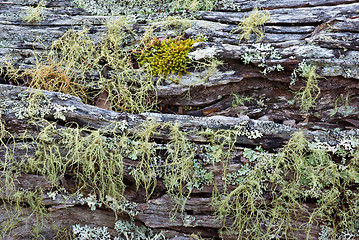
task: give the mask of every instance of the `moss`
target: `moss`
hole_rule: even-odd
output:
[[[70,30],[66,33],[58,40],[53,43],[51,55],[56,55],[56,50],[60,50],[60,59],[67,68],[79,70],[81,74],[79,78],[74,79],[82,88],[87,90],[85,95],[74,94],[80,97],[86,102],[91,101],[99,94],[105,92],[107,96],[107,100],[114,111],[126,111],[136,113],[153,110],[156,105],[156,97],[149,95],[155,91],[151,75],[145,73],[143,68],[139,69],[134,69],[131,62],[131,54],[134,49],[125,49],[125,46],[133,34],[126,20],[122,18],[112,18],[106,22],[107,31],[104,34],[102,41],[97,45],[88,37],[88,29],[78,32]],[[94,73],[100,74],[100,81],[89,83],[86,75]],[[97,90],[97,93],[89,99],[93,86],[103,88]],[[111,73],[107,73],[104,77],[102,72],[106,72],[111,69]]]
[[[51,49],[43,56],[37,56],[36,68],[23,71],[12,66],[11,62],[7,62],[5,71],[7,79],[18,83],[25,82],[29,83],[30,87],[41,89],[66,93],[79,97],[86,103],[94,103],[98,95],[104,92],[108,95],[107,101],[110,103],[113,110],[122,111],[137,112],[153,110],[156,105],[156,97],[151,97],[150,93],[155,93],[151,74],[144,74],[144,69],[134,69],[131,60],[131,56],[133,49],[126,49],[125,46],[133,34],[130,30],[125,20],[121,18],[110,19],[106,24],[108,30],[104,33],[103,38],[97,45],[88,35],[89,29],[85,28],[80,31],[69,30],[61,37],[52,43]],[[89,76],[100,75],[100,80],[94,81],[89,81]],[[136,47],[142,46],[140,42]],[[112,82],[116,82],[115,86]]]
[[[177,74],[181,77],[183,73],[187,73],[188,66],[191,61],[188,55],[189,51],[193,48],[192,44],[201,40],[196,40],[189,38],[185,40],[180,40],[179,38],[173,39],[172,38],[162,41],[158,40],[147,50],[139,57],[139,64],[144,66],[147,62],[151,67],[153,74],[163,76],[167,78],[170,74]],[[178,83],[179,79],[175,79],[174,82]]]
[[[70,94],[78,97],[87,104],[96,104],[97,100],[105,95],[107,107],[115,111],[127,111],[133,113],[155,110],[157,105],[156,89],[155,84],[161,84],[164,77],[169,77],[172,81],[179,83],[183,73],[187,73],[188,67],[193,67],[194,71],[203,71],[207,74],[201,79],[205,81],[216,69],[221,63],[214,58],[190,65],[193,61],[188,54],[194,43],[203,39],[190,39],[182,40],[178,38],[161,41],[155,36],[154,32],[159,29],[175,28],[181,34],[184,28],[188,28],[190,24],[187,20],[176,17],[149,25],[140,37],[132,29],[126,17],[111,17],[104,24],[107,28],[100,40],[95,42],[90,36],[88,27],[78,31],[71,29],[58,39],[53,42],[50,49],[42,55],[36,56],[36,68],[24,70],[13,67],[11,61],[6,61],[5,68],[6,79],[17,84],[27,83],[32,88],[54,91]],[[177,74],[180,76],[171,78],[169,74]]]
[[[24,70],[16,68],[12,65],[11,61],[7,61],[5,65],[5,74],[7,79],[18,84],[26,83],[33,88],[61,92],[80,97],[83,102],[93,105],[99,97],[105,95],[107,104],[111,110],[120,111],[127,111],[133,113],[155,110],[157,105],[157,101],[155,84],[161,84],[162,77],[169,77],[171,73],[179,74],[179,78],[169,78],[178,83],[183,73],[187,73],[187,69],[192,61],[187,53],[192,49],[192,44],[202,39],[190,39],[182,40],[178,38],[161,41],[154,35],[154,31],[158,29],[176,28],[180,32],[185,28],[189,27],[189,22],[174,16],[167,21],[155,23],[146,28],[142,36],[136,36],[126,18],[122,17],[108,19],[105,23],[107,30],[103,35],[101,40],[96,42],[89,37],[89,29],[85,28],[79,31],[70,29],[61,37],[53,42],[50,49],[42,55],[36,56],[36,68]],[[197,63],[194,69],[208,71],[203,80],[207,79],[220,63],[213,59],[202,63]],[[154,78],[154,75],[160,75],[160,78]],[[100,76],[94,80],[93,76]],[[137,42],[137,38],[142,39]]]
[[[5,161],[1,162],[2,177],[1,192],[10,197],[4,200],[9,210],[9,214],[14,214],[15,218],[2,225],[2,236],[7,235],[20,219],[22,213],[10,213],[11,204],[18,208],[30,206],[39,220],[44,217],[45,210],[41,201],[42,191],[37,189],[28,189],[32,192],[17,192],[14,184],[18,175],[24,172],[33,173],[45,176],[55,189],[59,188],[59,180],[67,173],[73,176],[79,186],[70,191],[74,196],[82,193],[90,207],[107,207],[117,211],[123,211],[129,213],[137,207],[127,202],[123,195],[125,187],[123,180],[123,158],[139,161],[134,168],[130,169],[138,188],[144,188],[150,200],[159,180],[163,182],[167,192],[175,202],[172,212],[173,216],[182,212],[186,202],[195,188],[200,190],[204,185],[214,184],[212,206],[218,218],[223,221],[222,235],[231,234],[244,239],[263,239],[295,237],[296,231],[306,231],[309,237],[312,226],[318,222],[323,222],[332,228],[332,235],[344,233],[356,234],[358,230],[358,192],[356,186],[359,176],[358,139],[343,139],[338,146],[330,146],[315,141],[309,142],[303,133],[294,133],[282,151],[276,154],[271,154],[261,150],[243,149],[236,145],[238,139],[242,137],[253,139],[261,137],[263,132],[256,129],[252,121],[244,121],[231,129],[214,130],[206,129],[195,132],[207,142],[206,146],[200,147],[188,139],[188,134],[175,124],[148,121],[138,128],[130,131],[126,129],[126,122],[116,125],[114,129],[95,130],[72,125],[59,130],[55,124],[40,120],[56,108],[49,107],[49,100],[39,93],[22,95],[27,102],[24,106],[18,106],[13,109],[21,113],[15,116],[35,122],[40,132],[34,140],[37,149],[35,157],[19,163],[14,160],[11,145],[16,143],[6,129],[6,124],[0,120],[0,143],[5,149]],[[136,69],[128,67],[128,62],[122,59],[131,59],[120,49],[127,41],[122,35],[122,27],[109,26],[110,37],[106,38],[101,58],[105,59],[105,65],[118,71],[108,78],[102,77],[101,82],[102,88],[110,95],[109,99],[114,109],[121,110],[129,109],[133,112],[145,111],[150,108],[138,108],[138,103],[144,106],[149,106],[147,93],[154,87],[152,79],[145,76],[145,68]],[[91,47],[95,47],[86,36],[77,35],[73,32],[59,42],[60,56],[68,47],[66,41],[77,36]],[[214,178],[213,173],[205,169],[204,165],[215,165],[219,163],[223,166],[223,183]],[[228,164],[240,150],[243,150],[243,160],[236,171],[229,171]],[[88,68],[81,63],[81,58],[64,55],[62,59],[69,62],[74,69]],[[113,49],[118,49],[118,55],[124,58],[111,61],[112,56],[104,57]],[[308,67],[308,71],[302,71],[303,77],[316,78],[312,67]],[[98,55],[93,56],[92,51],[80,50],[76,54],[87,53],[96,64]],[[185,216],[184,221],[188,226],[194,226],[194,216]],[[305,202],[316,203],[313,212],[306,207]],[[151,46],[152,37],[149,32],[149,38],[140,44]],[[136,95],[137,99],[132,97],[135,90],[139,90]],[[60,112],[56,118],[64,120]],[[48,106],[40,111],[41,106]],[[316,90],[311,96],[315,98]],[[102,69],[94,64],[95,68]]]

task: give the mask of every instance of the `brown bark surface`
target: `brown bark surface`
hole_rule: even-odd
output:
[[[258,130],[263,136],[255,139],[244,136],[237,139],[235,155],[240,157],[231,160],[227,171],[236,171],[245,160],[242,156],[244,147],[260,146],[272,152],[277,152],[290,138],[293,132],[303,131],[309,140],[316,139],[320,142],[329,142],[333,145],[345,137],[359,137],[359,118],[359,2],[354,0],[277,1],[273,0],[259,1],[234,0],[242,11],[226,8],[218,8],[213,11],[201,11],[199,20],[192,20],[192,27],[186,30],[186,36],[206,35],[209,41],[196,43],[192,53],[197,56],[202,54],[214,56],[223,61],[224,65],[211,75],[207,81],[192,85],[186,84],[196,81],[197,75],[183,75],[183,84],[169,84],[158,86],[157,93],[162,112],[136,114],[120,113],[85,104],[78,98],[53,92],[43,91],[47,99],[50,99],[49,110],[42,118],[57,124],[58,128],[67,128],[69,122],[93,129],[104,129],[112,124],[126,122],[130,133],[135,131],[145,121],[150,119],[162,123],[178,123],[181,130],[188,133],[188,138],[195,146],[206,146],[211,140],[190,131],[205,129],[228,129],[245,121],[246,128]],[[91,29],[90,34],[95,40],[104,30],[103,22],[107,17],[92,16],[77,7],[69,0],[49,1],[46,6],[46,19],[40,23],[30,24],[22,22],[18,15],[32,5],[31,1],[0,0],[0,67],[11,54],[13,64],[24,69],[34,67],[36,60],[33,54],[43,52],[69,29],[81,29],[84,24]],[[166,236],[172,239],[191,239],[190,234],[200,232],[202,237],[220,239],[218,232],[223,224],[215,218],[210,202],[213,184],[193,193],[186,203],[183,213],[176,214],[173,220],[169,218],[174,204],[160,180],[150,200],[146,202],[144,189],[137,190],[133,179],[129,174],[128,166],[135,166],[136,162],[125,158],[124,178],[127,186],[125,194],[128,201],[136,202],[138,214],[134,217],[138,225],[144,225],[150,228],[166,231]],[[65,202],[59,194],[54,200],[44,193],[53,187],[43,176],[32,173],[22,173],[16,183],[16,188],[32,189],[36,186],[44,190],[43,202],[49,213],[41,233],[47,239],[52,239],[56,233],[55,225],[66,229],[75,224],[107,227],[113,232],[115,219],[130,219],[126,214],[117,216],[105,207],[92,211],[80,202],[69,200]],[[22,107],[27,108],[21,96],[29,91],[26,87],[10,85],[3,73],[0,77],[0,115],[6,129],[13,135],[15,144],[0,147],[0,161],[4,161],[7,147],[14,151],[14,159],[36,158],[36,144],[32,138],[36,138],[40,130],[26,118],[20,120],[17,114]],[[239,33],[233,33],[239,22],[255,7],[268,10],[271,16],[265,27],[265,35],[261,43],[270,43],[282,58],[276,60],[270,59],[244,64],[243,55],[257,43],[255,38],[239,45]],[[305,86],[304,79],[299,78],[294,86],[290,84],[293,71],[303,61],[316,66],[321,91],[314,108],[305,113],[300,110],[300,101],[294,101],[296,92]],[[33,219],[20,221],[7,239],[31,239],[31,229]],[[219,164],[204,167],[215,172],[217,184],[222,182],[223,167]],[[244,106],[232,106],[234,93],[251,98]],[[280,63],[285,70],[262,74],[261,62],[270,67]],[[162,132],[152,138],[158,143],[167,143],[172,137]],[[61,111],[66,121],[57,121],[57,108],[73,107],[74,111]],[[0,224],[6,221],[8,210],[3,203],[0,207]],[[313,224],[309,239],[317,239],[321,226]],[[63,179],[61,185],[71,189],[76,183]],[[310,213],[315,207],[311,201],[303,203]],[[140,33],[144,31],[145,24],[140,23],[133,26]],[[305,239],[307,234],[299,232],[295,235],[299,239]],[[21,138],[24,132],[31,137],[24,143]],[[24,211],[31,213],[25,200]],[[166,36],[166,32],[156,32],[159,37]],[[233,239],[226,235],[223,239]],[[334,133],[335,127],[341,130]]]

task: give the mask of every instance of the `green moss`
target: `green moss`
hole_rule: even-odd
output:
[[[188,65],[192,62],[188,55],[189,51],[194,47],[192,45],[196,42],[201,41],[189,38],[185,40],[175,39],[170,38],[170,39],[162,41],[158,40],[147,50],[140,56],[139,61],[140,65],[145,65],[147,62],[150,66],[153,74],[163,76],[167,78],[170,74],[177,74],[181,77],[183,73],[187,73]],[[174,82],[178,83],[178,79],[175,79]]]
[[[124,111],[135,113],[155,110],[157,105],[156,89],[155,84],[160,84],[165,76],[178,84],[183,73],[187,73],[192,61],[188,54],[194,43],[202,39],[190,39],[182,40],[178,38],[161,41],[154,34],[155,30],[173,28],[181,35],[184,28],[188,28],[190,24],[187,20],[176,17],[169,18],[165,21],[157,22],[148,26],[140,37],[134,32],[126,18],[122,17],[114,17],[109,19],[104,24],[107,28],[100,40],[96,41],[90,37],[88,28],[78,31],[71,29],[58,39],[53,42],[50,49],[42,55],[36,56],[36,67],[23,71],[12,66],[11,62],[6,62],[5,67],[6,78],[17,83],[28,82],[30,87],[40,89],[65,93],[79,97],[84,102],[90,104],[96,104],[99,98],[105,98],[105,107],[115,111]],[[196,62],[193,67],[195,71],[208,71],[203,81],[213,73],[220,63],[213,58],[209,61]],[[176,74],[177,76],[172,78],[169,74]]]
[[[145,74],[145,68],[135,69],[131,60],[132,52],[142,47],[143,42],[136,44],[135,49],[130,48],[126,48],[126,44],[133,38],[134,34],[124,18],[111,18],[105,23],[107,30],[104,34],[102,40],[98,43],[91,39],[88,33],[89,29],[85,28],[80,31],[69,30],[61,37],[52,43],[51,49],[42,56],[37,56],[36,67],[22,71],[13,67],[9,61],[6,65],[6,74],[8,78],[16,82],[26,81],[33,88],[66,93],[79,97],[86,103],[94,103],[99,94],[104,93],[108,96],[107,101],[112,109],[118,111],[126,111],[135,113],[152,110],[155,108],[157,100],[151,74]],[[100,75],[99,80],[89,81],[89,76]],[[149,34],[145,31],[144,35]]]
[[[155,83],[160,84],[162,76],[167,78],[171,74],[178,74],[180,78],[174,77],[173,81],[178,83],[183,73],[187,73],[191,60],[187,53],[192,49],[192,44],[201,40],[190,38],[182,41],[178,38],[161,41],[153,34],[156,29],[174,28],[181,32],[190,26],[189,22],[174,16],[165,21],[155,23],[146,28],[142,36],[138,36],[133,31],[126,18],[110,18],[104,23],[108,29],[103,35],[101,40],[96,42],[89,36],[89,29],[85,28],[79,31],[71,29],[58,39],[53,42],[49,51],[40,56],[36,56],[36,67],[23,71],[12,66],[11,62],[6,62],[5,67],[6,78],[17,83],[27,81],[30,87],[40,89],[65,93],[80,97],[83,102],[90,104],[95,104],[98,98],[105,96],[107,105],[111,110],[137,113],[156,109],[157,101]],[[207,71],[206,80],[220,63],[213,60],[202,64],[198,63],[194,68]],[[161,77],[154,79],[154,75],[160,75]],[[134,40],[138,38],[142,39],[140,41]],[[95,79],[90,78],[100,75]]]

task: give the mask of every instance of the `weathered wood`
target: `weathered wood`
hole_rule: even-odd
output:
[[[39,93],[45,102],[36,116],[56,124],[58,128],[67,128],[69,122],[92,129],[108,129],[117,124],[125,124],[130,135],[134,134],[141,124],[147,120],[163,123],[177,123],[194,147],[200,148],[209,144],[211,140],[195,132],[207,129],[215,130],[232,129],[242,123],[246,129],[258,131],[263,137],[257,138],[241,136],[237,139],[236,146],[226,171],[233,173],[246,163],[242,153],[245,147],[260,146],[275,153],[297,131],[302,131],[310,141],[314,140],[334,146],[343,139],[358,138],[359,93],[358,89],[359,71],[359,2],[354,0],[277,1],[273,0],[255,1],[235,0],[234,5],[238,10],[219,3],[215,11],[200,11],[200,19],[190,21],[192,26],[185,31],[186,36],[206,35],[207,41],[196,43],[190,54],[193,59],[200,61],[207,57],[216,57],[225,63],[211,74],[206,81],[201,81],[207,72],[194,72],[190,75],[183,75],[181,84],[167,83],[157,86],[157,96],[163,109],[163,113],[145,113],[139,114],[119,113],[84,104],[78,97],[45,91]],[[45,53],[52,43],[70,29],[80,30],[85,26],[90,29],[89,36],[97,43],[106,29],[104,23],[110,16],[92,16],[75,6],[70,0],[48,1],[45,10],[46,19],[40,23],[24,23],[20,17],[25,10],[34,5],[33,1],[21,1],[1,0],[0,5],[0,68],[7,60],[23,69],[35,67],[37,59],[34,54]],[[139,224],[155,229],[166,231],[166,236],[173,239],[190,239],[189,234],[201,232],[202,237],[220,239],[233,239],[233,236],[219,235],[218,231],[223,225],[213,215],[210,195],[213,190],[213,183],[200,190],[194,190],[185,205],[183,213],[176,213],[172,222],[169,217],[174,204],[160,180],[151,199],[146,202],[144,189],[137,189],[128,167],[135,167],[138,162],[124,158],[124,176],[127,186],[125,193],[127,200],[136,203],[135,210],[139,213],[134,217]],[[23,87],[9,85],[4,72],[0,73],[0,116],[6,130],[12,134],[4,137],[4,143],[0,148],[0,163],[4,162],[6,153],[12,152],[18,162],[36,157],[36,139],[41,129],[35,124],[30,123],[26,98],[33,91]],[[53,238],[56,233],[51,224],[71,229],[74,224],[90,224],[94,226],[107,226],[114,235],[115,214],[105,207],[92,211],[79,200],[73,197],[65,200],[59,192],[54,198],[47,195],[53,188],[45,177],[31,173],[22,173],[14,184],[16,189],[32,189],[36,186],[44,190],[42,201],[50,213],[41,233],[47,239]],[[248,41],[239,43],[240,33],[238,26],[254,7],[269,11],[271,17],[264,27],[265,35],[261,43],[270,44],[264,52],[276,51],[281,59],[256,59],[248,64],[244,64],[244,57],[250,50],[258,51],[254,36]],[[294,94],[305,87],[305,79],[299,79],[293,86],[291,77],[298,64],[304,61],[315,66],[321,91],[314,108],[307,112],[300,111],[300,103]],[[35,219],[22,219],[8,239],[31,239],[31,226],[35,225]],[[206,165],[204,169],[213,172],[219,191],[223,191],[223,165]],[[1,194],[6,201],[0,207],[0,224],[5,222],[13,212],[9,208],[12,200]],[[165,131],[153,136],[153,140],[158,145],[167,143],[172,137]],[[263,74],[262,62],[268,67],[280,64],[285,70]],[[309,200],[302,205],[308,212],[302,212],[298,208],[298,213],[305,215],[314,211],[316,205]],[[142,22],[131,25],[138,34],[137,41],[148,24]],[[309,239],[317,239],[321,229],[319,223],[313,225]],[[77,187],[75,182],[62,178],[59,183],[69,189]],[[243,106],[234,104],[234,93],[241,98],[250,98]],[[171,31],[155,30],[158,37],[175,37]],[[293,234],[299,239],[307,239],[306,233],[298,232]],[[24,199],[23,216],[31,214]],[[305,225],[305,219],[296,221],[297,226]],[[4,182],[5,176],[0,172],[0,187]],[[119,214],[120,219],[128,219],[127,214]]]
[[[69,106],[74,106],[75,110],[63,113],[68,121],[75,122],[82,126],[88,126],[92,128],[105,128],[115,122],[127,121],[129,130],[137,128],[144,120],[152,120],[158,122],[177,122],[183,131],[190,131],[204,129],[228,129],[246,120],[238,118],[220,117],[198,117],[152,113],[147,113],[136,115],[117,113],[83,104],[78,98],[57,93],[44,91],[43,93],[51,103],[65,109]],[[135,218],[151,228],[168,229],[178,229],[180,233],[183,226],[199,230],[206,229],[203,233],[203,237],[213,237],[215,230],[221,227],[221,223],[211,216],[210,198],[192,197],[186,202],[184,215],[179,213],[171,222],[169,218],[172,207],[170,197],[162,194],[160,198],[155,198],[146,203],[139,203],[136,208],[138,214]],[[290,138],[291,134],[300,129],[267,121],[250,120],[253,128],[263,132],[264,136],[258,139],[250,139],[246,137],[239,138],[237,144],[242,145],[260,145],[271,149],[279,147]],[[5,127],[16,137],[25,131],[20,126],[26,126],[26,119],[15,120],[20,107],[25,104],[19,94],[30,90],[26,88],[0,84],[2,99],[6,99],[6,107],[2,109],[2,117],[5,121]],[[44,194],[43,199],[44,204],[51,212],[50,217],[60,214],[70,208],[76,208],[83,203],[72,198],[65,200],[59,193],[55,199],[51,199],[48,195]],[[358,130],[342,131],[333,137],[331,133],[324,131],[310,131],[302,129],[310,139],[315,137],[320,140],[334,144],[340,139],[351,136],[357,137],[359,134]],[[34,175],[20,175],[18,179],[19,183],[14,186],[19,189],[30,189],[34,186],[40,187],[46,192],[51,192],[51,184],[45,182],[43,177]],[[24,148],[23,143],[8,144],[7,150],[15,153],[14,158],[20,161],[26,158],[34,158],[35,150],[34,145],[30,140]],[[223,185],[222,174],[224,168],[220,165],[215,167],[208,166],[203,169],[214,172],[218,186]],[[190,134],[188,139],[198,143],[207,144],[208,140],[202,137]],[[227,168],[227,172],[235,172],[242,166],[235,161]],[[211,194],[213,190],[211,184],[200,191],[196,190],[196,194]],[[138,195],[130,193],[137,190],[129,188],[127,198],[131,201],[138,201]],[[63,179],[60,184],[72,189],[74,183]],[[125,167],[124,177],[132,182],[128,167]],[[163,141],[170,138],[170,136],[160,135],[153,137]],[[49,112],[45,118],[55,121],[54,112]],[[137,162],[126,160],[125,166],[134,166]],[[76,221],[74,219],[62,225],[68,227]],[[0,155],[5,156],[6,150],[3,146],[0,150]],[[313,228],[312,234],[319,233],[319,228]],[[38,130],[30,129],[34,138]],[[112,225],[109,218],[104,225]],[[21,227],[14,232],[24,231]],[[237,154],[242,155],[240,147]],[[65,221],[61,218],[61,222],[56,223],[61,224]],[[164,191],[159,188],[156,192]],[[101,212],[95,215],[100,217]],[[221,192],[221,187],[217,187]],[[16,239],[16,234],[12,236]]]
[[[293,132],[302,131],[311,139],[316,138],[323,141],[332,141],[332,144],[337,144],[336,139],[331,137],[332,133],[325,131],[311,131],[307,130],[275,123],[271,121],[251,120],[247,117],[241,118],[224,117],[220,116],[206,117],[198,117],[182,115],[176,115],[153,113],[145,113],[137,115],[126,113],[119,113],[84,104],[78,98],[68,95],[54,92],[42,91],[43,96],[47,99],[47,103],[39,106],[40,111],[38,114],[45,114],[45,118],[51,120],[56,120],[59,113],[64,116],[66,122],[72,122],[76,123],[80,126],[90,127],[96,129],[102,129],[109,128],[116,123],[125,122],[129,130],[138,128],[145,121],[153,120],[156,122],[170,122],[179,123],[179,127],[184,131],[207,129],[217,130],[220,129],[229,129],[242,123],[250,129],[257,130],[264,136],[258,139],[251,139],[245,136],[238,139],[238,144],[251,145],[256,146],[260,145],[267,149],[280,147],[285,142],[289,140]],[[0,85],[0,90],[1,102],[3,106],[2,117],[5,121],[5,125],[9,131],[16,135],[21,134],[26,130],[29,135],[34,131],[33,136],[35,137],[38,130],[26,123],[28,119],[20,114],[27,113],[28,107],[24,95],[38,92],[37,90],[24,87],[19,87],[8,85]],[[357,137],[359,132],[356,128],[351,130],[344,130],[337,134],[338,139],[353,137]],[[209,142],[205,138],[189,133],[188,137],[193,141],[200,142]],[[274,145],[273,139],[281,140]],[[166,136],[160,136],[160,138],[166,138]],[[40,112],[43,108],[43,113]]]

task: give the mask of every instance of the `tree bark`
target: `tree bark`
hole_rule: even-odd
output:
[[[40,91],[49,101],[39,107],[46,109],[44,114],[37,116],[62,129],[70,128],[69,123],[95,130],[108,128],[125,122],[129,134],[134,134],[145,121],[152,120],[159,123],[176,123],[194,145],[199,148],[210,145],[211,139],[197,133],[202,130],[219,130],[232,129],[239,125],[250,131],[256,130],[262,137],[254,138],[244,134],[236,139],[234,152],[226,171],[235,173],[245,161],[243,154],[244,149],[260,146],[271,152],[278,152],[291,137],[294,132],[302,131],[308,140],[337,145],[342,139],[358,138],[359,87],[359,2],[352,0],[282,1],[250,1],[234,0],[235,5],[242,10],[237,12],[229,7],[219,7],[212,11],[201,11],[199,20],[191,20],[192,26],[185,31],[187,37],[204,34],[208,41],[196,43],[190,54],[199,61],[209,56],[221,59],[225,63],[203,82],[199,81],[207,72],[184,75],[181,84],[168,84],[157,86],[156,93],[163,112],[134,114],[110,111],[82,103],[79,98],[54,92]],[[105,29],[103,22],[108,16],[91,16],[83,10],[75,7],[71,0],[48,1],[45,9],[46,19],[40,23],[24,23],[18,15],[32,5],[31,1],[12,1],[2,0],[0,4],[0,67],[11,57],[12,64],[23,69],[33,68],[37,62],[34,53],[45,52],[55,40],[62,36],[69,29],[81,29],[83,25],[90,27],[90,36],[96,41]],[[124,158],[124,177],[126,184],[125,196],[128,201],[137,203],[135,210],[137,214],[134,218],[137,224],[164,231],[169,239],[196,239],[193,234],[199,232],[203,238],[226,239],[237,239],[237,236],[218,235],[223,223],[213,215],[214,210],[211,204],[212,184],[192,192],[184,207],[184,213],[177,213],[170,219],[174,204],[161,180],[150,200],[146,201],[144,188],[137,189],[128,167],[137,165],[137,161]],[[21,173],[15,184],[16,189],[28,189],[41,188],[43,192],[43,203],[49,214],[44,221],[41,234],[47,239],[53,238],[58,231],[50,226],[69,229],[76,224],[108,227],[113,235],[115,219],[131,219],[127,214],[116,215],[105,207],[92,211],[80,201],[73,198],[64,200],[59,193],[51,198],[48,194],[54,186],[43,176],[32,173]],[[0,116],[5,128],[11,135],[5,135],[0,150],[0,161],[4,162],[9,150],[14,153],[14,158],[19,162],[25,159],[36,158],[36,138],[42,129],[29,121],[28,110],[29,104],[24,97],[35,90],[9,84],[4,67],[0,80]],[[253,36],[249,41],[239,43],[240,35],[236,30],[238,25],[255,6],[270,12],[271,18],[265,25],[265,35],[261,42],[274,48],[265,52],[276,51],[281,59],[256,59],[245,65],[244,57],[249,50],[257,51],[260,47]],[[292,74],[301,62],[316,66],[320,91],[315,107],[306,112],[300,111],[300,104],[295,93],[305,88],[305,79],[300,78],[292,85]],[[30,239],[35,220],[23,218],[6,239]],[[213,171],[219,191],[223,185],[223,164],[205,165],[204,170]],[[6,209],[12,201],[7,198],[6,193],[1,193],[5,203],[0,206],[0,223],[5,223],[13,209]],[[158,144],[168,144],[172,137],[166,130],[151,137]],[[313,224],[308,239],[317,239],[322,228],[320,224]],[[284,71],[260,72],[267,68],[279,64],[284,67]],[[233,104],[234,98],[233,94],[250,99],[242,104]],[[63,178],[60,184],[68,188],[76,187],[76,183]],[[309,201],[303,203],[308,212],[313,212],[317,204]],[[22,207],[25,216],[32,213],[25,198]],[[143,33],[146,24],[139,23],[132,26],[139,33]],[[297,239],[306,239],[306,233],[295,232]],[[159,30],[158,37],[168,37],[170,33]],[[0,174],[1,183],[5,183],[5,174]],[[22,139],[25,132],[28,139]]]

